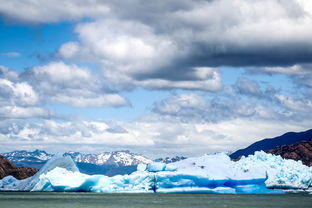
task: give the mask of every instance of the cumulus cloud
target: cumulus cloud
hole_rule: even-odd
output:
[[[230,1],[222,0],[220,1],[193,1],[187,4],[183,3],[179,7],[173,0],[166,9],[163,3],[153,3],[145,8],[147,11],[140,13],[133,11],[142,9],[140,5],[141,1],[131,1],[129,8],[119,5],[118,10],[116,4],[110,5],[115,18],[120,18],[118,25],[122,25],[126,22],[125,18],[133,20],[135,29],[136,24],[151,28],[154,33],[155,37],[164,38],[168,41],[177,42],[175,52],[183,51],[188,54],[184,64],[191,64],[195,62],[204,65],[214,66],[223,65],[264,65],[289,64],[299,62],[309,62],[310,50],[311,42],[309,38],[312,32],[310,16],[312,12],[309,4],[305,1],[294,0],[280,1],[275,0],[257,1],[238,0]],[[99,31],[103,31],[102,27],[110,27],[111,31],[117,28],[104,21],[98,21],[95,25],[102,25],[97,27]],[[85,36],[83,30],[88,30],[91,28],[90,27],[79,27],[78,32],[80,36]],[[146,15],[150,13],[148,20],[146,20]],[[127,39],[130,45],[132,39]],[[96,34],[93,38],[97,39]],[[160,22],[158,25],[156,19]],[[162,24],[166,23],[167,27]],[[116,40],[120,41],[117,36]]]
[[[35,105],[38,101],[38,96],[37,94],[30,85],[24,82],[22,82],[14,83],[9,80],[4,79],[0,79],[0,97],[2,101],[3,102],[1,103],[6,102],[17,105]]]
[[[66,44],[60,48],[60,54],[65,58],[73,57],[78,52],[78,48],[100,57],[94,57],[105,62],[105,66],[116,67],[116,61],[123,62],[120,67],[127,71],[134,67],[142,69],[142,65],[146,64],[147,68],[155,64],[155,68],[164,68],[168,69],[185,67],[190,69],[200,66],[207,66],[212,67],[228,65],[233,66],[283,66],[310,62],[311,53],[312,13],[311,2],[304,0],[258,0],[254,1],[244,0],[238,0],[182,1],[172,0],[164,2],[149,2],[138,0],[132,0],[123,2],[101,1],[94,0],[82,1],[67,0],[56,3],[50,0],[43,1],[35,0],[26,3],[14,0],[0,4],[0,15],[6,19],[32,23],[47,23],[71,20],[80,20],[84,18],[90,18],[95,21],[77,25],[76,31],[79,37],[79,44],[74,43]],[[137,62],[142,58],[142,63]],[[65,48],[70,50],[61,50]]]
[[[8,68],[0,67],[0,118],[3,120],[15,118],[14,119],[42,118],[49,118],[54,116],[52,112],[41,107],[39,107],[39,97],[36,91],[32,87],[32,86],[25,82],[18,80],[18,76],[16,72],[11,72]]]
[[[56,55],[63,58],[78,60],[82,59],[99,63],[102,67],[102,74],[111,82],[121,87],[140,86],[156,89],[169,89],[173,88],[192,89],[209,90],[214,91],[220,89],[221,83],[221,79],[217,68],[176,65],[171,63],[179,56],[183,56],[184,51],[177,48],[176,42],[165,36],[155,34],[153,29],[149,26],[137,22],[109,20],[88,23],[84,23],[77,26],[76,31],[78,34],[81,42],[69,42],[62,45]]]
[[[36,119],[41,118],[48,118],[55,117],[53,113],[50,111],[46,109],[39,107],[29,107],[9,106],[1,106],[0,113],[0,118],[3,119],[28,119],[32,118]]]
[[[213,91],[220,89],[220,82],[217,76],[198,77],[197,72],[202,71],[207,72],[207,68],[223,66],[264,66],[267,71],[279,71],[281,66],[294,65],[310,62],[312,43],[310,37],[312,33],[311,6],[306,1],[294,0],[281,1],[275,0],[256,1],[238,0],[231,1],[222,0],[218,1],[181,1],[180,5],[176,1],[146,3],[143,10],[141,1],[128,1],[122,5],[110,2],[106,2],[112,13],[104,18],[97,17],[94,21],[77,24],[75,31],[78,36],[78,41],[65,43],[59,48],[57,56],[65,59],[90,61],[96,63],[102,68],[102,72],[105,77],[120,88],[139,86],[156,89],[195,89]]]
[[[165,117],[175,118],[183,122],[191,123],[194,122],[204,123],[208,122],[217,123],[221,121],[233,119],[238,118],[251,118],[266,119],[279,118],[283,117],[283,114],[277,111],[275,111],[266,106],[261,104],[254,101],[247,101],[243,99],[236,95],[232,96],[230,95],[205,98],[196,94],[192,93],[190,94],[182,94],[174,95],[159,102],[154,105],[153,112],[157,113]]]
[[[196,74],[197,67],[212,67],[228,65],[233,66],[267,66],[266,71],[271,72],[282,71],[281,65],[295,65],[310,62],[312,42],[310,38],[312,31],[311,6],[308,1],[294,0],[280,1],[276,0],[254,1],[240,0],[228,1],[224,0],[216,1],[191,1],[145,2],[134,0],[121,3],[108,1],[63,1],[56,4],[52,1],[45,1],[35,0],[25,4],[19,1],[12,1],[1,5],[0,12],[5,18],[35,23],[47,23],[68,20],[78,20],[87,16],[95,20],[78,24],[75,30],[78,36],[78,41],[66,43],[60,47],[57,55],[65,59],[86,60],[100,64],[105,77],[120,87],[142,86],[149,88],[181,88],[186,89],[217,90],[219,84],[207,87],[206,82],[215,82],[219,80],[202,80],[195,76],[182,77],[183,74]],[[15,8],[22,8],[25,12],[21,13]],[[300,74],[300,69],[290,70]]]
[[[11,81],[18,80],[18,72],[15,71],[8,68],[9,67],[1,66],[0,64],[0,78],[11,80]]]
[[[73,65],[67,65],[62,62],[52,62],[46,65],[32,67],[23,72],[17,72],[6,67],[0,65],[0,117],[5,120],[14,119],[37,119],[62,118],[44,107],[45,103],[62,103],[71,106],[83,108],[96,107],[117,107],[129,105],[129,101],[112,90],[107,86],[105,81],[101,79],[94,73],[90,70],[86,68]]]
[[[73,65],[68,65],[62,62],[52,62],[46,65],[32,67],[24,72],[20,75],[21,79],[26,81],[32,85],[34,89],[38,92],[42,100],[49,102],[53,102],[62,103],[77,107],[116,107],[129,105],[129,101],[110,89],[103,80],[86,68]]]

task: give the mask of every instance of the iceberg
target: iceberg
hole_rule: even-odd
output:
[[[285,193],[291,191],[312,191],[312,168],[304,165],[300,162],[282,159],[280,156],[276,156],[262,152],[256,152],[256,154],[241,158],[238,162],[231,161],[229,157],[223,153],[190,158],[170,164],[166,164],[158,162],[151,163],[147,165],[143,164],[138,165],[137,171],[129,175],[119,175],[111,177],[103,175],[89,175],[81,173],[79,171],[70,157],[56,156],[49,161],[37,174],[30,178],[26,179],[20,181],[14,178],[7,177],[0,181],[0,189],[5,190],[40,191],[74,192],[78,191],[91,192],[106,192],[110,193],[117,192],[138,192],[177,193],[187,192],[196,193],[201,193],[258,194]]]
[[[21,180],[10,180],[10,182],[2,186],[2,188],[0,185],[0,190],[15,191],[31,191],[36,184],[38,183],[41,176],[53,170],[58,167],[60,168],[64,168],[65,170],[70,171],[79,172],[79,170],[70,156],[55,155],[55,156],[50,159],[34,176]],[[11,176],[6,176],[2,181],[8,177],[10,177]]]

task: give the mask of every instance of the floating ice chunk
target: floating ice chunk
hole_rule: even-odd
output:
[[[157,172],[164,171],[166,166],[166,164],[164,163],[158,162],[154,162],[147,165],[147,170],[150,172]]]
[[[153,176],[144,172],[140,174],[125,175],[123,176],[119,175],[112,177],[101,175],[92,175],[92,176],[76,172],[69,171],[62,168],[56,168],[46,174],[41,174],[40,179],[32,191],[72,191],[99,192],[152,192],[151,183]]]
[[[137,171],[145,171],[147,167],[147,165],[145,164],[138,164],[137,169]]]
[[[243,170],[247,170],[245,169],[256,171],[264,175],[268,179],[264,182],[268,188],[299,189],[306,189],[312,186],[312,168],[307,166],[303,165],[301,161],[297,161],[284,159],[279,156],[277,156],[260,151],[261,152],[255,152],[255,154],[241,159],[233,164],[237,168]]]
[[[164,170],[165,171],[176,171],[177,169],[177,167],[175,165],[171,164],[166,164]]]
[[[1,180],[0,181],[0,189],[2,189],[9,185],[10,184],[14,183],[14,182],[18,181],[16,178],[10,175],[5,177]]]
[[[16,180],[16,181],[5,186],[4,187],[5,190],[29,191],[33,189],[35,185],[39,182],[39,179],[40,175],[45,174],[57,167],[60,167],[65,169],[69,171],[78,172],[79,172],[79,170],[70,156],[55,155],[55,156],[48,161],[35,175],[29,178],[27,178],[23,180]]]
[[[39,175],[39,180],[35,186],[33,187],[32,191],[78,191],[81,186],[85,183],[87,179],[91,177],[91,176],[75,171],[75,172],[58,167],[55,167],[55,168],[47,173]],[[91,191],[87,189],[83,191]]]
[[[153,172],[170,171],[176,171],[177,169],[177,167],[173,164],[167,164],[159,162],[154,162],[149,164],[148,164],[146,169],[148,170],[146,171]]]

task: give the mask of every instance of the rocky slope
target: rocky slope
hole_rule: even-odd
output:
[[[24,179],[34,175],[34,174],[39,170],[35,168],[19,167],[18,167],[13,164],[8,160],[1,155],[0,156],[0,179],[1,179],[9,175],[10,175],[18,179]]]
[[[265,152],[270,153],[275,155],[279,155],[283,158],[288,159],[292,159],[297,161],[301,159],[302,163],[308,166],[312,166],[312,140],[308,140],[310,141],[305,141],[290,145],[284,145],[267,151]]]
[[[251,154],[254,154],[255,151],[266,151],[279,147],[279,146],[296,144],[296,143],[304,141],[308,141],[312,139],[312,129],[302,132],[289,132],[277,137],[268,139],[264,139],[254,143],[247,147],[243,149],[241,149],[231,154],[230,156],[232,159],[236,159],[241,157],[242,156],[247,156]]]

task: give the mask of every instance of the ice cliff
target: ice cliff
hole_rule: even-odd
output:
[[[189,158],[175,163],[167,164],[157,162],[146,165],[144,164],[138,165],[138,171],[128,175],[110,177],[102,175],[88,175],[80,173],[71,158],[67,157],[57,156],[53,158],[35,175],[31,178],[19,181],[11,177],[7,177],[0,181],[0,189],[5,190],[51,191],[76,191],[99,192],[158,192],[166,193],[170,192],[217,193],[284,193],[284,189],[301,190],[312,190],[312,168],[304,165],[300,162],[282,159],[280,156],[275,156],[261,152],[257,152],[253,155],[251,155],[236,162],[231,161],[227,155],[223,154],[207,155],[200,157]]]

